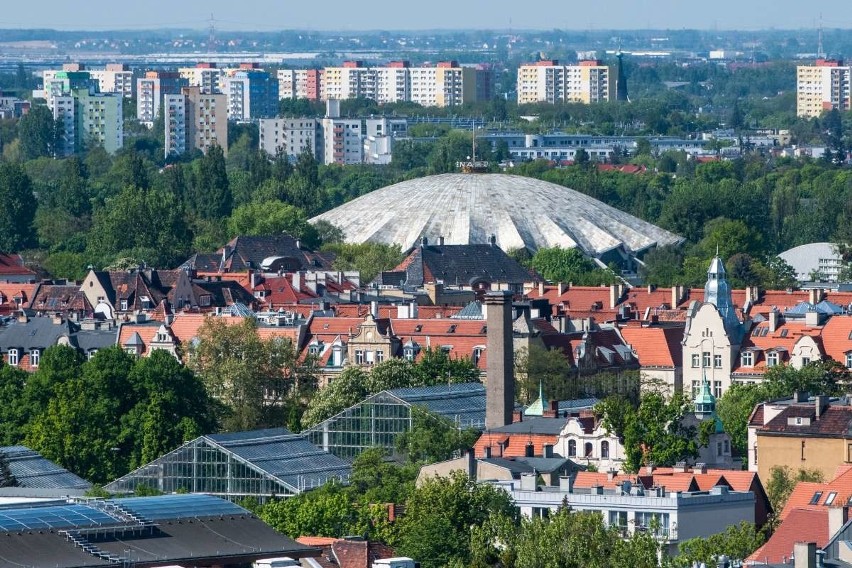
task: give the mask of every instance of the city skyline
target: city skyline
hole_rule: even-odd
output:
[[[235,11],[232,3],[221,0],[211,0],[200,6],[196,3],[174,3],[161,0],[130,4],[117,11],[114,1],[92,0],[83,5],[47,0],[39,11],[28,10],[21,4],[11,5],[0,18],[0,29],[47,28],[65,30],[153,29],[158,28],[203,29],[210,25],[211,13],[216,29],[246,31],[269,31],[279,29],[331,30],[350,31],[386,29],[393,30],[464,29],[562,29],[577,30],[600,29],[701,29],[738,30],[815,28],[821,24],[827,28],[852,28],[852,14],[837,19],[834,14],[845,14],[846,2],[831,0],[821,3],[818,9],[789,0],[770,2],[764,0],[746,3],[724,0],[709,4],[692,4],[687,11],[678,0],[607,0],[597,3],[573,6],[567,11],[563,3],[550,1],[541,3],[533,10],[519,10],[515,4],[500,0],[484,6],[471,2],[462,3],[439,0],[401,10],[398,4],[385,0],[374,1],[367,7],[338,0],[328,0],[321,13],[309,4],[288,6],[286,12],[273,0],[252,0]]]

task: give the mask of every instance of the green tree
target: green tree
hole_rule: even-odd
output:
[[[210,220],[221,219],[231,214],[232,208],[232,196],[227,175],[224,154],[221,147],[213,145],[202,158],[196,161],[192,184],[189,186],[186,202],[188,210],[198,218]]]
[[[189,365],[200,377],[210,393],[223,403],[217,421],[227,431],[241,431],[284,424],[291,408],[301,409],[302,404],[316,389],[315,361],[312,357],[301,361],[296,347],[289,338],[275,337],[263,339],[258,336],[256,320],[247,318],[238,324],[230,324],[218,318],[209,318],[199,330],[197,343],[190,347]]]
[[[643,263],[639,268],[639,274],[645,284],[649,285],[670,287],[684,283],[681,268],[684,259],[681,247],[667,246],[651,250],[643,257]]]
[[[724,532],[709,536],[689,539],[682,541],[679,545],[679,554],[676,559],[676,565],[686,568],[691,568],[702,563],[707,566],[712,566],[716,564],[719,557],[723,555],[728,557],[732,561],[742,562],[765,542],[766,538],[765,532],[757,529],[753,523],[742,522],[736,525],[729,525]]]
[[[317,392],[310,400],[301,421],[305,427],[311,427],[359,402],[371,394],[368,387],[369,381],[369,375],[358,367],[347,366],[337,378],[328,385]]]
[[[634,472],[649,463],[661,466],[671,466],[678,462],[697,457],[699,448],[698,433],[695,427],[684,425],[683,420],[692,409],[691,403],[681,394],[675,394],[668,400],[664,394],[655,392],[642,393],[638,407],[627,404],[618,397],[609,397],[597,405],[595,410],[602,415],[605,428],[621,440],[625,448],[624,470]]]
[[[399,554],[418,559],[424,568],[439,568],[456,562],[467,565],[471,554],[470,546],[472,528],[483,524],[491,514],[503,514],[513,519],[516,509],[507,493],[488,484],[479,484],[461,472],[455,472],[448,478],[431,478],[415,489],[405,504],[406,514],[399,523],[396,549]]]
[[[317,489],[285,499],[270,502],[261,509],[260,517],[273,528],[293,538],[301,536],[324,536],[339,537],[355,534],[363,534],[366,527],[359,525],[359,519],[349,495],[339,484],[328,483]]]
[[[825,481],[823,475],[819,470],[802,468],[794,471],[790,466],[773,466],[770,470],[770,474],[769,479],[765,485],[766,491],[773,510],[778,514],[782,512],[790,495],[798,482],[816,482],[821,483]]]
[[[253,202],[236,207],[228,221],[228,231],[231,236],[261,236],[278,234],[284,232],[301,239],[309,249],[319,245],[319,237],[315,228],[307,222],[307,217],[303,211],[291,205],[286,204],[280,201],[270,201],[266,202]]]
[[[536,252],[531,261],[531,266],[548,281],[555,282],[570,282],[580,285],[593,285],[610,284],[616,281],[615,275],[610,271],[599,268],[595,263],[583,255],[579,249],[575,248],[564,249],[559,247],[541,248]]]
[[[473,447],[480,434],[479,430],[471,429],[462,429],[449,418],[434,414],[426,409],[414,406],[412,410],[412,429],[398,436],[396,443],[396,450],[407,457],[410,462],[419,463],[433,463],[447,460],[460,453]]]
[[[733,449],[736,454],[743,456],[747,455],[747,432],[748,420],[756,405],[761,402],[770,398],[767,387],[762,384],[740,384],[734,383],[717,402],[717,413],[724,427],[725,432],[730,435]]]
[[[4,401],[0,408],[0,446],[9,446],[19,444],[23,438],[23,430],[27,417],[27,406],[23,394],[27,377],[27,373],[19,368],[13,367],[4,363],[0,363],[0,400]]]
[[[480,371],[469,357],[460,358],[452,357],[444,350],[427,348],[421,352],[414,365],[413,370],[415,376],[413,382],[418,386],[429,386],[439,384],[480,382]]]
[[[128,186],[121,193],[94,212],[92,229],[88,237],[88,249],[91,256],[103,259],[104,264],[118,257],[134,257],[156,266],[167,266],[184,257],[189,248],[190,234],[183,215],[181,204],[176,196],[158,189],[142,190]]]
[[[517,388],[516,396],[521,403],[528,404],[538,398],[540,387],[546,398],[553,400],[563,400],[569,398],[572,389],[570,381],[571,365],[563,352],[557,349],[551,350],[537,344],[531,344],[529,348],[524,347],[516,352],[514,364]]]
[[[18,134],[22,151],[24,158],[28,160],[40,157],[53,157],[55,152],[56,124],[49,108],[41,105],[34,105],[29,112],[21,118],[18,127]]]
[[[35,209],[34,204],[34,197],[30,179],[19,165],[10,163],[0,163],[0,202],[4,203],[0,211],[0,251],[7,252],[17,252],[29,246],[34,240],[33,222]]]
[[[324,245],[321,250],[335,254],[335,259],[333,263],[334,269],[343,271],[356,270],[360,273],[362,283],[370,283],[382,271],[389,270],[397,266],[403,259],[402,251],[399,245],[388,245],[377,243],[363,243],[359,244],[337,243],[339,244]]]

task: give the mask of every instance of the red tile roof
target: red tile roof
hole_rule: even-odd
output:
[[[658,367],[673,368],[682,366],[682,342],[684,334],[684,329],[679,327],[665,327],[651,326],[647,327],[625,326],[620,331],[625,340],[629,344],[636,354],[642,367]]]
[[[795,542],[815,542],[818,548],[822,548],[827,544],[830,537],[828,529],[828,510],[816,510],[794,509],[775,531],[767,542],[747,558],[747,562],[778,564],[790,558],[793,554],[793,550]]]
[[[852,470],[847,467],[841,474],[829,482],[825,483],[799,482],[793,490],[779,518],[783,521],[796,509],[820,510],[826,510],[830,507],[825,503],[831,493],[836,493],[830,504],[834,506],[846,505],[852,495]],[[811,503],[818,492],[822,493],[816,503]]]
[[[5,276],[30,276],[34,278],[36,277],[35,272],[24,266],[24,262],[21,256],[17,254],[0,253],[0,275]]]
[[[16,283],[0,282],[0,314],[8,314],[21,308],[29,308],[36,294],[39,284],[33,283]],[[16,301],[16,297],[21,299],[20,306]]]
[[[559,436],[546,434],[486,432],[478,439],[474,447],[476,457],[485,457],[485,447],[491,446],[492,457],[524,457],[527,444],[532,443],[534,447],[534,456],[543,456],[543,446],[547,444],[555,445]],[[499,447],[503,446],[502,453]]]

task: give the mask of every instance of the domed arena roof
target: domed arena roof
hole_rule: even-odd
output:
[[[504,250],[526,248],[532,252],[547,247],[579,248],[589,256],[598,257],[617,249],[631,256],[653,247],[680,243],[683,239],[676,235],[570,188],[532,178],[501,174],[476,174],[459,173],[435,175],[406,181],[379,189],[313,218],[311,222],[325,220],[342,229],[347,243],[375,242],[401,245],[404,251],[415,245],[423,235],[432,243],[443,237],[445,244],[485,244],[494,234],[498,246]]]

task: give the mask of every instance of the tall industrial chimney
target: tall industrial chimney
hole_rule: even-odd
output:
[[[486,429],[489,430],[511,424],[514,405],[513,345],[512,312],[512,292],[503,290],[501,291],[491,291],[485,294],[484,299],[487,317],[487,362],[486,409]]]

